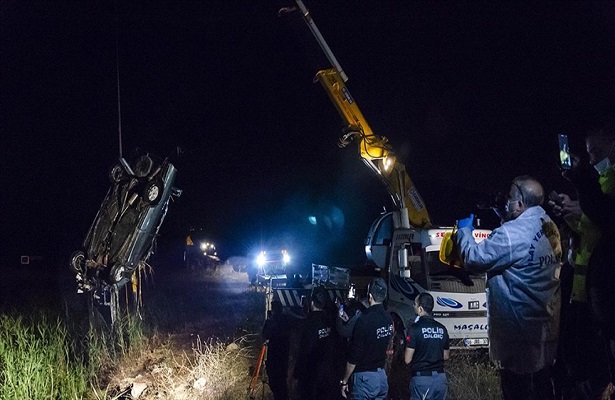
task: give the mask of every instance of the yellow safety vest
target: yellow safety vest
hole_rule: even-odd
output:
[[[570,226],[575,232],[579,233],[580,239],[578,247],[576,251],[571,299],[572,301],[583,302],[587,302],[586,283],[586,279],[589,260],[594,249],[601,237],[600,229],[593,223],[589,219],[584,213],[576,222],[568,221]],[[598,177],[602,192],[608,194],[613,193],[615,188],[615,166],[613,166]]]

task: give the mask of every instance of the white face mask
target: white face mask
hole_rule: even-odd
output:
[[[594,165],[595,170],[600,174],[602,174],[606,171],[611,167],[611,163],[609,158],[607,157],[606,157]]]
[[[602,174],[608,170],[611,166],[611,164],[609,156],[607,156],[599,162],[594,165],[595,170],[600,174]],[[607,154],[611,155],[615,147],[615,141],[614,141],[611,146],[610,150]]]

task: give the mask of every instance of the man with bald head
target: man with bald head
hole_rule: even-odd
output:
[[[473,215],[458,222],[457,243],[464,269],[472,273],[487,273],[487,293],[488,325],[490,344],[490,357],[500,370],[502,392],[505,400],[554,399],[552,367],[555,360],[558,341],[560,304],[560,284],[559,279],[561,252],[558,229],[542,207],[544,192],[541,184],[530,176],[519,176],[510,183],[503,224],[494,230],[487,239],[476,244],[472,233]]]

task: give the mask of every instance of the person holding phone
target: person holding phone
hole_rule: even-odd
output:
[[[338,334],[342,337],[347,339],[351,337],[353,332],[354,326],[357,320],[362,314],[362,304],[358,300],[349,298],[345,306],[342,302],[339,306],[339,313],[336,319],[336,329]]]
[[[369,306],[356,322],[350,341],[350,348],[346,360],[345,371],[339,383],[341,395],[346,399],[350,393],[350,386],[352,386],[351,399],[356,400],[386,400],[389,388],[387,376],[385,370],[386,354],[390,340],[394,333],[393,322],[384,308],[383,302],[387,297],[387,282],[381,278],[373,278],[368,287],[367,294]],[[348,382],[352,375],[353,381]]]
[[[606,384],[613,381],[613,377],[608,376],[609,368],[605,356],[609,354],[605,349],[611,348],[610,354],[611,364],[615,351],[615,316],[611,307],[605,307],[605,301],[614,301],[612,294],[615,290],[615,277],[611,275],[615,269],[613,262],[615,255],[611,254],[615,247],[612,215],[614,206],[612,202],[615,190],[615,135],[612,123],[588,132],[585,139],[587,160],[573,154],[571,168],[563,169],[562,176],[574,185],[579,199],[575,202],[566,194],[560,194],[561,204],[553,200],[548,203],[556,215],[561,217],[579,237],[579,241],[574,260],[574,273],[569,318],[564,321],[565,329],[572,338],[574,345],[572,353],[567,358],[577,387],[590,387],[591,398],[598,398]],[[600,336],[605,334],[611,343],[609,347]],[[595,330],[596,323],[600,329],[599,335]]]

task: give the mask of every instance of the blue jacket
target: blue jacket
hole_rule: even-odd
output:
[[[471,228],[463,228],[458,231],[457,238],[465,269],[471,272],[487,272],[487,301],[491,358],[502,367],[521,373],[535,372],[553,361],[558,340],[560,308],[560,288],[559,275],[561,264],[543,231],[543,222],[551,220],[541,206],[534,206],[526,210],[515,219],[504,223],[493,231],[489,237],[478,243],[473,239]]]

